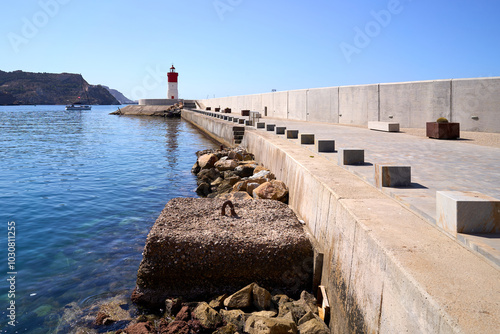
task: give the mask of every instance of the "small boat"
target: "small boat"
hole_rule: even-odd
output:
[[[91,110],[91,106],[89,105],[83,105],[81,104],[75,103],[71,105],[67,105],[65,109],[68,110]]]

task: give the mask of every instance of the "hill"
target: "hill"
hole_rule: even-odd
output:
[[[81,100],[82,103],[96,105],[119,105],[120,103],[107,89],[100,85],[91,85],[79,74],[63,73],[59,74],[47,73],[35,73],[19,71],[8,72],[0,71],[0,105],[24,105],[28,104],[51,105],[61,105],[70,104]]]
[[[122,93],[115,89],[112,89],[106,86],[102,86],[105,88],[110,92],[112,96],[116,98],[121,104],[137,104],[137,101],[133,101],[124,96]]]

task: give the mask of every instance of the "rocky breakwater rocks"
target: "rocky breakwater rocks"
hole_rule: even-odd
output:
[[[292,210],[284,203],[268,200],[237,200],[233,202],[236,215],[221,215],[221,207],[225,201],[221,199],[195,198],[176,198],[169,201],[148,235],[141,263],[138,272],[136,287],[132,296],[133,302],[154,308],[162,308],[167,298],[180,297],[189,300],[199,300],[203,298],[228,293],[253,282],[273,292],[282,292],[295,297],[303,290],[309,289],[312,285],[313,248],[301,225]]]
[[[198,176],[198,187],[195,192],[202,197],[230,199],[270,199],[288,203],[288,187],[281,181],[277,180],[273,173],[255,162],[253,154],[249,153],[243,148],[239,147],[233,149],[209,150],[197,152],[198,159],[191,171]]]

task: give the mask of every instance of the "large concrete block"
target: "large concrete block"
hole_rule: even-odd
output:
[[[245,124],[245,119],[239,119],[238,122],[240,124]]]
[[[314,145],[315,141],[315,138],[314,134],[301,134],[300,138],[301,142],[301,144],[306,145]]]
[[[276,127],[276,134],[280,135],[284,135],[286,130],[286,127]]]
[[[449,233],[453,235],[460,233],[474,234],[479,233],[500,233],[500,200],[477,192],[465,191],[437,191],[436,196],[436,221],[437,225]]]
[[[375,182],[377,187],[406,187],[411,185],[411,166],[405,166],[385,164],[375,164]]]
[[[317,144],[316,144],[318,153],[319,152],[335,152],[335,140],[317,140]],[[364,161],[364,156],[362,160]]]
[[[362,149],[350,148],[341,148],[338,152],[338,164],[342,166],[343,165],[355,165],[364,164],[364,150]]]
[[[286,135],[287,139],[297,139],[298,137],[299,131],[297,130],[286,130]]]
[[[399,132],[399,127],[400,129],[399,123],[393,122],[385,122],[372,121],[368,122],[368,128],[371,130],[383,131],[388,132]]]
[[[269,131],[275,131],[275,124],[267,124],[266,126],[266,130]]]
[[[233,118],[233,120],[232,121],[236,123],[239,123],[239,118]]]
[[[265,128],[265,123],[263,122],[257,122],[256,127],[257,129],[261,129]]]
[[[225,215],[221,216],[222,199],[176,198],[169,201],[148,235],[137,277],[137,283],[131,299],[138,303],[153,307],[164,306],[165,299],[171,297],[181,297],[190,300],[233,292],[253,282],[273,293],[279,291],[298,297],[301,291],[309,289],[312,283],[313,249],[309,240],[293,211],[285,203],[269,200],[243,200],[233,202],[237,217],[230,216],[228,207]]]

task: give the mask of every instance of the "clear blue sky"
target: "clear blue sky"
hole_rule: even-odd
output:
[[[157,0],[41,0],[3,1],[0,16],[0,69],[6,71],[21,70],[34,72],[81,73],[89,83],[106,85],[119,90],[130,98],[166,98],[166,71],[174,63],[179,73],[179,93],[181,98],[199,98],[228,96],[294,89],[391,82],[495,76],[500,76],[500,0],[313,0],[309,1],[259,0],[189,0],[179,1]]]

